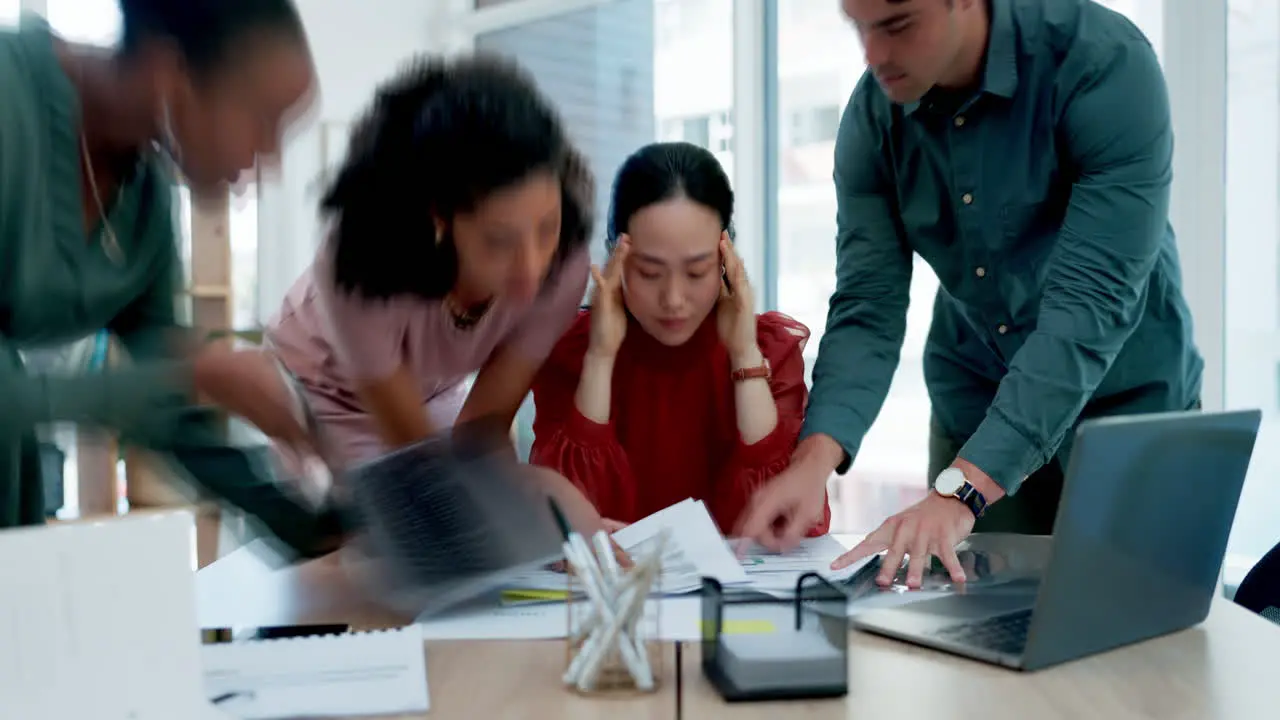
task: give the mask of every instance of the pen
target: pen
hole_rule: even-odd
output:
[[[548,497],[548,503],[553,517],[563,537],[567,542],[570,538],[571,530],[566,518],[554,498]]]
[[[210,699],[210,703],[214,705],[218,705],[238,697],[253,697],[253,692],[238,691],[234,691],[221,694]]]

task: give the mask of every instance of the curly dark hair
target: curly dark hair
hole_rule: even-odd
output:
[[[538,172],[550,171],[560,178],[562,190],[561,238],[545,288],[568,256],[589,241],[594,214],[594,179],[584,159],[571,145],[557,113],[530,77],[511,60],[479,53],[459,58],[419,57],[377,91],[375,99],[354,130],[347,156],[321,201],[321,211],[337,220],[330,240],[337,287],[376,300],[409,293],[430,299],[442,298],[452,289],[458,274],[456,249],[451,239],[436,243],[433,217],[448,219],[473,209],[487,197]]]

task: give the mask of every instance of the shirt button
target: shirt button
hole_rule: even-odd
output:
[[[954,124],[957,128],[961,127],[965,124],[966,120],[964,116],[958,116],[954,118]]]
[[[973,195],[970,193],[965,193],[961,198],[963,203],[967,205],[972,204],[973,200]]]
[[[981,278],[985,277],[986,273],[986,269],[983,267],[978,267],[974,270],[977,277]]]
[[[1007,325],[1002,324],[997,327],[998,334],[1005,335],[1008,331]]]

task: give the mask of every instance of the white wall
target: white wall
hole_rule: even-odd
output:
[[[301,271],[309,264],[319,239],[317,210],[321,153],[320,122],[351,122],[372,98],[375,88],[413,54],[431,50],[433,20],[443,2],[431,0],[297,0],[310,38],[319,77],[320,95],[316,108],[287,135],[280,169],[266,172],[259,195],[259,274],[258,294],[259,320],[265,321],[276,311],[285,293]]]

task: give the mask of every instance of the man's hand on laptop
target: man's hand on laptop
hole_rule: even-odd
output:
[[[972,532],[975,520],[973,512],[960,501],[930,492],[927,497],[903,511],[892,516],[861,542],[833,562],[832,569],[839,570],[866,557],[882,552],[886,553],[877,582],[881,585],[890,585],[905,556],[909,557],[906,585],[910,588],[919,588],[932,557],[938,557],[954,583],[966,582],[966,573],[957,556],[955,546]]]

